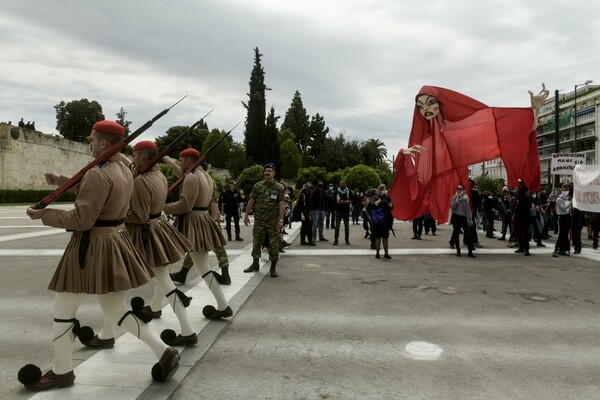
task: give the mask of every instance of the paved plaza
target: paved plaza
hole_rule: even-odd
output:
[[[544,248],[531,247],[531,258],[517,254],[503,242],[479,236],[484,247],[476,250],[476,258],[456,257],[448,244],[452,227],[440,225],[436,236],[423,235],[421,240],[411,240],[412,224],[396,221],[395,236],[390,239],[391,260],[375,259],[361,225],[350,225],[350,245],[333,246],[333,229],[324,230],[328,240],[313,247],[299,245],[299,223],[289,230],[285,240],[293,242],[278,262],[279,278],[268,277],[268,261],[261,261],[262,269],[254,275],[241,272],[250,264],[251,228],[242,227],[243,242],[232,242],[227,246],[233,285],[222,287],[236,314],[227,321],[208,321],[201,316],[203,306],[216,303],[200,278],[192,272],[182,290],[194,298],[188,310],[201,342],[193,348],[182,348],[181,366],[170,382],[160,384],[151,380],[150,371],[155,361],[152,352],[137,339],[119,328],[115,349],[94,351],[74,342],[75,386],[36,394],[24,389],[15,376],[22,365],[32,362],[47,370],[53,363],[51,336],[53,296],[46,288],[70,235],[66,232],[41,225],[25,216],[25,207],[0,207],[0,312],[3,322],[0,328],[0,399],[19,399],[415,399],[600,399],[600,252],[591,249],[589,240],[579,256],[551,258],[555,235]],[[103,317],[92,295],[79,310],[78,319],[100,331]],[[178,329],[175,315],[167,305],[162,318],[149,323],[158,333],[167,328]],[[130,296],[152,297],[152,284],[133,291]],[[210,262],[216,269],[216,259],[211,255]]]

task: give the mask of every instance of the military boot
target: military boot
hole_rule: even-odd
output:
[[[276,271],[276,267],[277,261],[271,261],[270,274],[270,276],[274,278],[277,277],[278,277],[278,275]]]
[[[253,263],[247,268],[242,271],[246,273],[254,272],[258,271],[260,267],[258,258],[253,258]]]

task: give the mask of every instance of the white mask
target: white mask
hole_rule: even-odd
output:
[[[494,197],[492,196],[488,196],[488,199],[492,199]]]
[[[532,198],[536,198],[538,196],[536,194],[532,194]]]
[[[566,196],[568,196],[569,192],[567,191],[562,191],[562,194]]]

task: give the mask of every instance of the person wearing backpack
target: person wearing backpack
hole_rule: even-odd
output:
[[[375,247],[376,253],[375,258],[380,259],[380,247],[383,242],[384,254],[384,258],[391,259],[388,250],[389,231],[393,224],[393,217],[391,211],[393,207],[391,200],[388,196],[387,188],[385,184],[381,184],[371,199],[371,213],[373,224],[372,237],[375,237]]]

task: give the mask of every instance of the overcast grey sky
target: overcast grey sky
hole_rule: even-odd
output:
[[[461,92],[491,106],[530,106],[527,90],[540,91],[542,80],[553,95],[555,89],[573,90],[573,85],[591,79],[600,84],[600,15],[596,1],[451,0],[437,1],[373,0],[309,0],[295,1],[273,0],[146,0],[142,1],[4,0],[0,2],[0,121],[35,120],[37,130],[56,134],[55,104],[83,98],[99,101],[108,120],[124,107],[134,130],[187,93],[189,97],[155,124],[142,138],[151,139],[174,125],[190,125],[212,108],[216,109],[207,120],[209,127],[228,130],[247,116],[241,102],[246,101],[255,47],[260,49],[267,87],[267,108],[274,106],[281,123],[296,90],[300,92],[308,115],[322,114],[332,135],[344,131],[348,140],[381,139],[387,146],[389,159],[407,144],[416,92],[424,85],[441,86]],[[235,141],[243,141],[243,122],[233,133]]]

